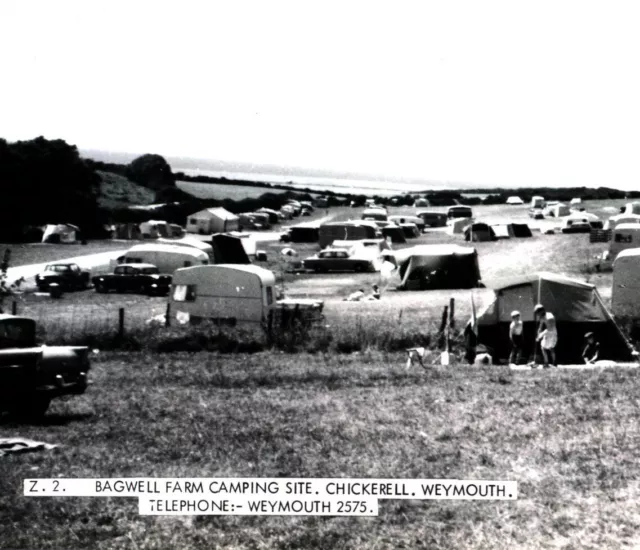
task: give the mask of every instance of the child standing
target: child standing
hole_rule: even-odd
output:
[[[513,311],[511,314],[512,321],[509,330],[509,337],[511,342],[512,348],[509,359],[510,364],[517,364],[521,361],[523,338],[523,324],[520,313],[519,311]]]
[[[599,358],[599,343],[595,339],[593,332],[589,332],[585,335],[586,345],[582,354],[585,364],[592,364],[596,362]]]

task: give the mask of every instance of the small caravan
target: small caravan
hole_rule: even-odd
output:
[[[117,264],[125,263],[129,264],[142,263],[151,264],[157,267],[161,273],[173,273],[176,269],[190,266],[205,265],[209,263],[209,257],[207,253],[194,247],[160,243],[134,245],[122,256],[116,260]],[[116,266],[112,264],[112,269]]]
[[[196,266],[180,269],[174,273],[170,298],[171,316],[188,316],[190,321],[195,322],[206,319],[215,320],[219,322],[252,322],[259,323],[267,319],[269,310],[273,308],[276,300],[274,273],[259,266],[234,264],[220,264]]]

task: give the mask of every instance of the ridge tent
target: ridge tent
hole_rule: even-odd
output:
[[[243,245],[242,239],[235,236],[220,233],[212,236],[211,244],[213,249],[213,253],[214,263],[219,264],[249,264],[251,263]]]
[[[511,238],[516,236],[513,231],[512,224],[495,224],[490,226],[493,231],[496,239],[506,239]]]
[[[478,341],[489,349],[495,360],[508,358],[510,352],[509,329],[513,309],[519,311],[524,325],[523,340],[523,357],[533,358],[537,328],[534,319],[534,306],[539,303],[555,316],[557,322],[558,338],[556,356],[558,363],[571,364],[582,364],[583,336],[588,332],[593,332],[600,345],[602,359],[625,361],[632,360],[631,349],[622,333],[604,304],[595,286],[590,284],[549,273],[539,273],[508,279],[491,286],[495,293],[495,300],[478,316]]]
[[[520,205],[524,204],[524,202],[520,197],[516,196],[511,196],[507,198],[506,204],[511,205]]]
[[[474,242],[480,242],[493,241],[497,239],[496,235],[491,226],[482,222],[476,222],[467,226],[464,230],[465,241]]]
[[[479,287],[480,275],[477,253],[475,248],[454,245],[436,244],[434,245],[421,245],[397,251],[395,255],[398,272],[401,280],[398,290],[417,290],[471,288]]]
[[[220,232],[234,231],[238,229],[238,217],[233,214],[222,207],[205,209],[190,215],[187,219],[187,232],[203,234],[207,235]]]
[[[525,238],[532,237],[532,232],[528,225],[524,223],[513,223],[509,224],[514,237],[519,238]]]

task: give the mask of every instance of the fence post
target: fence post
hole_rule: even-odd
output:
[[[12,301],[12,305],[11,312],[12,310],[12,315],[17,315],[17,301],[15,300]]]
[[[455,298],[451,297],[453,298],[450,298],[449,307],[449,325],[452,329],[455,328]]]
[[[170,302],[167,303],[165,318],[165,327],[170,327],[171,323],[170,317],[171,307]]]
[[[120,309],[119,307],[119,318],[118,333],[118,337],[123,340],[124,334],[124,328],[125,312],[125,308],[121,307]]]

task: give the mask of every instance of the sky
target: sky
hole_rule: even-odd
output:
[[[39,136],[63,139],[84,149],[189,157],[255,165],[264,164],[450,182],[457,181],[485,185],[605,186],[640,190],[640,3],[617,1],[441,1],[437,2],[261,1],[54,1],[4,0],[0,4],[0,49],[3,53],[0,93],[0,136],[11,141]]]

